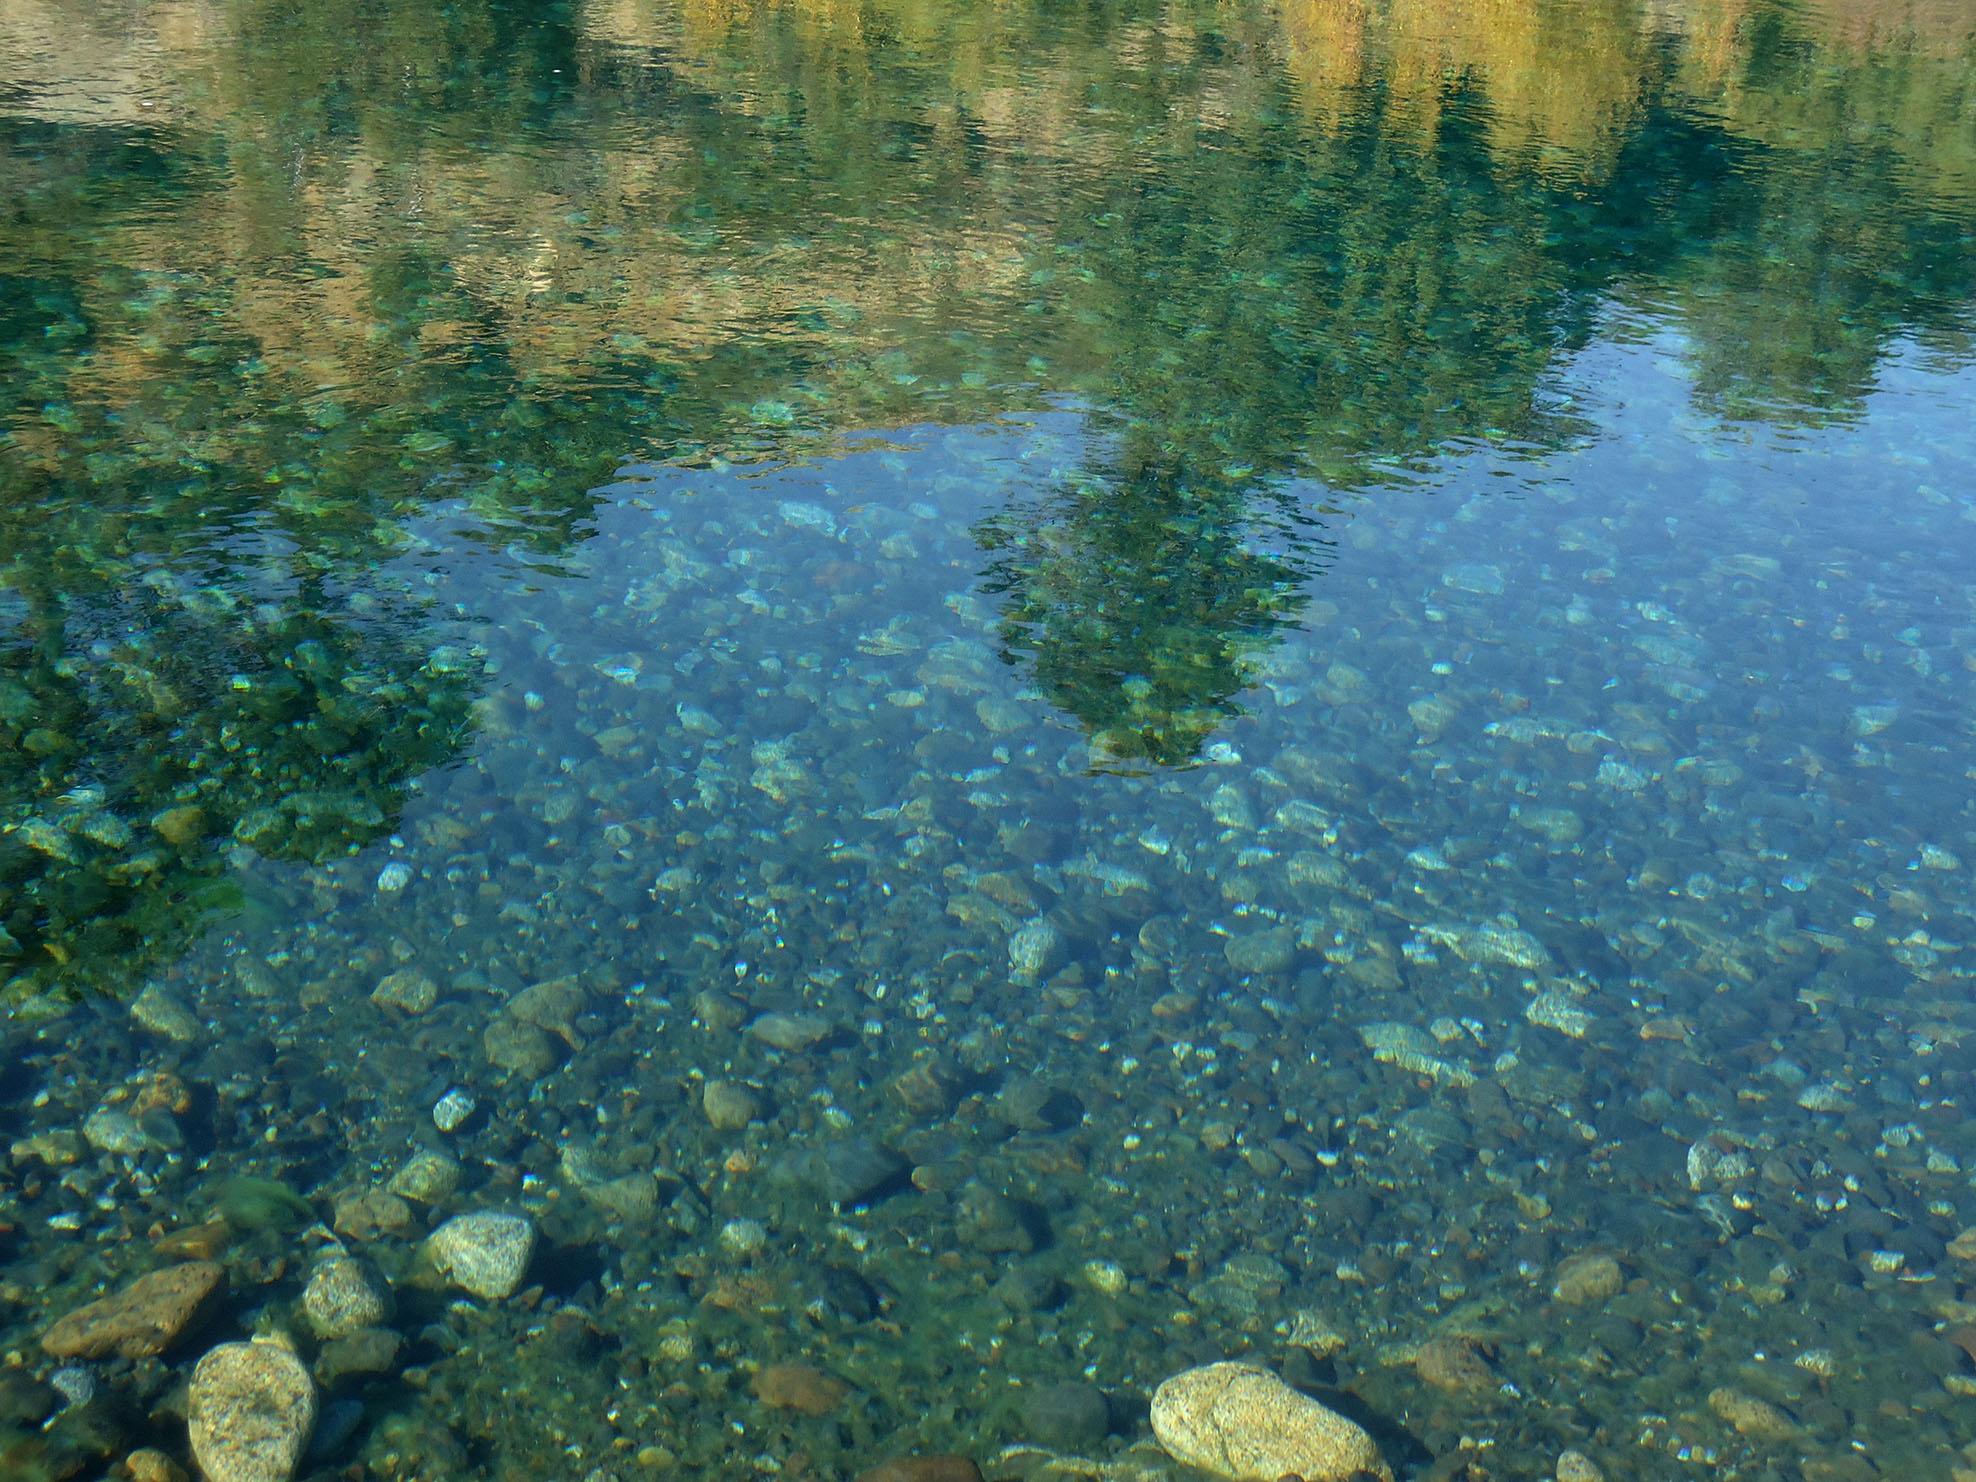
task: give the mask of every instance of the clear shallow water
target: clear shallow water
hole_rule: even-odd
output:
[[[1954,9],[1404,6],[1263,12],[611,7],[21,9],[0,33],[5,215],[0,920],[11,938],[0,1322],[17,1352],[9,1466],[88,1476],[142,1444],[185,1458],[182,1380],[212,1341],[286,1328],[327,1381],[314,1470],[380,1476],[847,1475],[905,1450],[961,1451],[997,1475],[1163,1475],[1143,1397],[1187,1363],[1246,1355],[1368,1419],[1403,1473],[1543,1475],[1573,1446],[1614,1477],[1947,1475],[1973,1442],[1960,1232],[1976,1222],[1965,1116],[1971,675],[1970,33]],[[42,1424],[45,1324],[174,1253],[224,1214],[228,1297],[163,1357],[88,1365],[100,1397]],[[296,1303],[331,1238],[390,1278],[404,1345],[379,1371],[336,1374]],[[458,1307],[421,1264],[427,1226],[485,1207],[528,1212],[543,1235],[522,1296]],[[457,1189],[401,1208],[355,1202],[426,1146],[459,1160]],[[1108,1394],[1110,1429],[1067,1423],[1039,1394],[1073,1380]],[[850,1388],[800,1408],[760,1371],[813,1364]],[[746,1127],[714,1126],[706,1082],[742,1086]],[[476,1109],[443,1133],[433,1108],[458,1089]]]

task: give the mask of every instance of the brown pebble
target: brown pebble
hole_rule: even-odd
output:
[[[950,1454],[937,1454],[925,1456],[894,1458],[858,1474],[857,1482],[982,1482],[982,1473],[974,1462],[964,1457]]]
[[[130,1453],[124,1460],[123,1468],[131,1482],[188,1482],[187,1473],[166,1455],[158,1450],[147,1448]]]
[[[1415,1372],[1423,1382],[1435,1388],[1451,1392],[1489,1389],[1496,1385],[1496,1377],[1486,1359],[1474,1343],[1462,1337],[1439,1337],[1431,1340],[1421,1347],[1415,1359]]]
[[[53,1357],[96,1359],[114,1354],[133,1359],[161,1354],[189,1326],[203,1304],[223,1284],[224,1271],[214,1263],[197,1260],[146,1274],[119,1291],[67,1314],[48,1328],[41,1338],[42,1347]]]
[[[761,1401],[773,1408],[794,1410],[805,1415],[820,1417],[837,1408],[851,1394],[851,1387],[842,1380],[809,1365],[797,1364],[773,1364],[759,1370],[752,1381],[752,1391]]]

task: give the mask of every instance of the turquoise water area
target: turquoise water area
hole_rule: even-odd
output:
[[[243,1480],[203,1441],[194,1365],[219,1344],[288,1345],[317,1396],[270,1475],[350,1479],[853,1478],[896,1456],[963,1456],[989,1478],[1187,1478],[1148,1428],[1147,1397],[1170,1374],[1225,1357],[1263,1366],[1367,1427],[1398,1478],[1976,1477],[1976,1010],[1971,993],[1976,843],[1976,23],[1962,5],[1855,0],[1318,0],[971,6],[948,0],[456,0],[23,0],[0,11],[0,1477]],[[129,1284],[158,1270],[199,1292],[136,1310]]]

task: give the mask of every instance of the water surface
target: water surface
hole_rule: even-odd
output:
[[[206,1345],[286,1330],[326,1384],[310,1474],[394,1478],[845,1476],[906,1451],[960,1451],[995,1476],[1179,1476],[1151,1444],[1144,1399],[1166,1374],[1222,1356],[1265,1364],[1368,1423],[1403,1476],[1546,1476],[1574,1448],[1613,1478],[1942,1476],[1976,1463],[1975,1132],[1967,1118],[1975,532],[1976,40],[1959,4],[1297,0],[1281,6],[868,3],[69,3],[0,16],[0,894],[7,1053],[0,1074],[0,1327],[28,1396],[48,1321],[195,1246],[224,1246],[225,1302],[161,1357],[97,1361],[0,1413],[9,1476],[91,1476],[142,1445],[187,1461],[181,1385]],[[346,1371],[297,1308],[313,1262],[340,1243],[397,1288],[395,1358]],[[481,1208],[527,1213],[543,1238],[520,1294],[469,1303],[427,1269],[425,1230]],[[380,1191],[420,1148],[458,1160],[457,1187],[395,1206]],[[1107,1426],[1054,1393],[1068,1382],[1105,1392]]]

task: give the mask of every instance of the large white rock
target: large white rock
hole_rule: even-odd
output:
[[[1392,1474],[1370,1436],[1356,1423],[1305,1396],[1261,1368],[1234,1362],[1222,1362],[1187,1370],[1163,1382],[1151,1403],[1151,1425],[1160,1444],[1174,1459],[1232,1482],[1277,1482],[1292,1475],[1306,1482],[1347,1482],[1364,1474],[1392,1482]]]
[[[194,1457],[209,1482],[289,1482],[313,1431],[317,1413],[317,1394],[307,1368],[291,1349],[273,1340],[225,1343],[209,1351],[195,1367],[189,1390],[189,1432]]]

